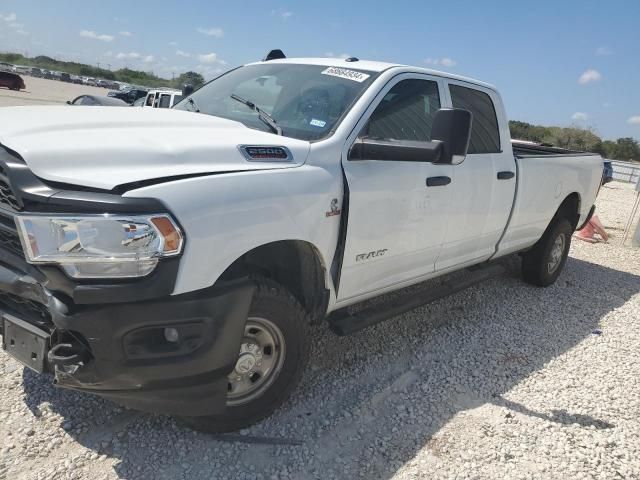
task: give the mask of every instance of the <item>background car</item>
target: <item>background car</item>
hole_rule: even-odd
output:
[[[604,161],[603,172],[602,183],[603,185],[612,181],[613,179],[613,169],[611,161],[606,160]]]
[[[82,95],[77,97],[71,101],[67,101],[67,105],[82,106],[130,106],[127,102],[116,98],[103,96],[89,95]]]
[[[0,74],[0,87],[6,87],[12,90],[18,91],[26,88],[24,81],[20,76],[14,73],[1,71]]]
[[[134,88],[126,90],[111,91],[107,94],[109,97],[121,99],[131,105],[138,99],[142,97],[146,97],[148,90]]]

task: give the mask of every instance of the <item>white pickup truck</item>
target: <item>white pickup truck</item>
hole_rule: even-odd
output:
[[[543,287],[553,283],[565,265],[572,233],[589,219],[602,177],[602,159],[596,155],[512,143],[504,107],[496,88],[476,80],[416,67],[350,59],[287,59],[274,53],[264,61],[233,69],[197,90],[172,109],[17,107],[0,109],[0,299],[4,349],[35,371],[52,373],[58,386],[94,393],[135,408],[181,416],[196,428],[212,432],[239,429],[268,415],[284,401],[303,373],[312,341],[309,325],[326,320],[339,335],[349,333],[485,278],[498,257],[520,252],[524,280]],[[391,305],[357,309],[355,303],[464,268],[469,273],[417,297],[397,297]]]

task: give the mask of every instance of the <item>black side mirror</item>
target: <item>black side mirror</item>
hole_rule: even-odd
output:
[[[440,109],[435,113],[431,134],[432,141],[437,141],[442,142],[443,147],[441,157],[438,163],[453,163],[457,164],[462,162],[466,156],[470,139],[472,123],[473,119],[470,111],[462,109]]]
[[[392,141],[371,139],[367,137],[358,138],[351,148],[348,155],[349,160],[413,161],[420,162],[445,163],[462,163],[467,153],[471,133],[472,119],[471,112],[461,109],[440,109],[435,113],[431,134],[431,141],[426,142],[418,141],[396,140]]]

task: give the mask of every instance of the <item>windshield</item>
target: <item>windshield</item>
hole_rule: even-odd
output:
[[[342,116],[376,77],[377,73],[346,68],[309,65],[275,63],[251,65],[232,70],[202,87],[174,108],[194,111],[238,121],[251,128],[272,132],[255,110],[232,98],[232,94],[249,101],[272,117],[281,129],[283,135],[307,141],[323,138],[330,134]]]

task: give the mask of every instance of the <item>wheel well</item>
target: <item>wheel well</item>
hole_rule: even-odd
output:
[[[574,230],[577,226],[579,221],[580,215],[580,197],[578,193],[574,192],[565,198],[559,207],[556,213],[555,217],[567,218],[571,223]]]
[[[325,269],[318,252],[314,246],[307,242],[296,240],[287,240],[269,243],[256,248],[244,254],[230,265],[220,277],[221,281],[230,280],[253,275],[260,275],[275,281],[287,288],[309,314],[310,321],[315,323],[325,319],[329,297],[329,292],[326,288],[325,279]]]

